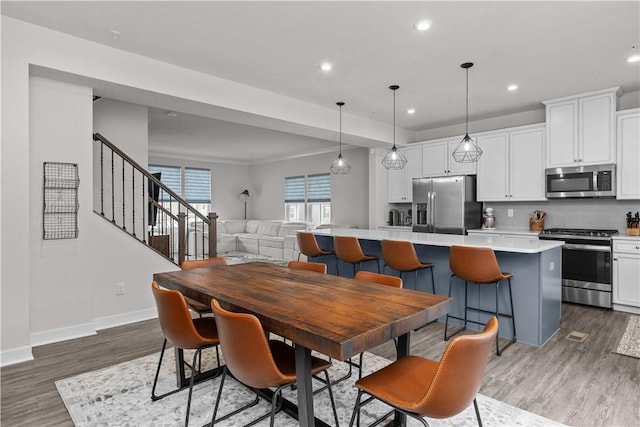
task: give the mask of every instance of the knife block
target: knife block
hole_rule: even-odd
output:
[[[544,219],[537,220],[530,218],[530,222],[529,227],[530,227],[530,231],[534,232],[538,232],[543,230],[544,228]]]

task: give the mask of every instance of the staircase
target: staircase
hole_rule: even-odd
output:
[[[158,178],[149,172],[100,134],[95,132],[92,139],[96,145],[94,152],[94,212],[141,243],[178,265],[186,259],[196,259],[217,256],[216,224],[217,214],[209,213],[206,217],[161,182]]]

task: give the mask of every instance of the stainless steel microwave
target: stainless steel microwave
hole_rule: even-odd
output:
[[[609,197],[616,197],[615,185],[616,181],[615,170],[615,164],[606,164],[604,165],[599,165],[572,167],[552,168],[546,169],[545,177],[546,179],[546,198],[586,198]]]

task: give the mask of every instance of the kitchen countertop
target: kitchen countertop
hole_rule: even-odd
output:
[[[503,234],[520,235],[536,237],[539,235],[539,232],[537,231],[534,232],[527,229],[511,229],[503,228],[485,229],[482,228],[478,229],[468,230],[468,232],[481,232],[492,233]]]
[[[615,240],[620,240],[637,241],[635,242],[640,241],[640,236],[632,236],[624,234],[620,234],[618,235],[612,236],[612,239]]]
[[[483,247],[489,247],[496,251],[519,253],[540,253],[563,245],[564,241],[525,239],[506,239],[501,237],[487,236],[469,236],[429,233],[421,233],[409,231],[397,230],[340,229],[328,229],[314,230],[314,234],[332,236],[336,235],[345,236],[352,236],[360,239],[380,241],[384,239],[401,240],[406,240],[418,245],[438,246],[449,247],[453,245]]]

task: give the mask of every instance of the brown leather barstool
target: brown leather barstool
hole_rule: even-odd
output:
[[[497,317],[501,316],[511,318],[513,337],[503,348],[499,348],[499,339],[496,335],[496,353],[499,357],[508,346],[517,341],[514,314],[511,283],[512,273],[501,272],[494,252],[492,248],[451,246],[450,255],[450,267],[452,274],[450,280],[449,297],[451,297],[452,282],[455,276],[465,281],[465,310],[463,318],[447,314],[445,324],[445,335],[443,339],[447,340],[458,333],[466,329],[468,322],[482,325],[486,323],[470,320],[466,317],[468,310],[491,314]],[[495,312],[468,305],[468,290],[469,282],[479,285],[495,284]],[[500,283],[507,279],[511,313],[500,313],[499,306],[499,295]],[[464,325],[456,330],[452,334],[448,334],[448,322],[449,318],[464,320]]]
[[[220,368],[220,360],[218,348],[219,342],[216,321],[211,317],[192,319],[186,302],[182,294],[178,291],[161,289],[155,281],[152,284],[152,290],[156,304],[160,326],[165,338],[163,343],[152,389],[152,402],[182,390],[178,388],[158,396],[155,391],[167,342],[171,342],[176,348],[184,350],[188,349],[195,350],[190,368],[191,372],[185,422],[185,426],[188,426],[194,379],[199,373],[199,369],[202,350],[211,347],[216,346],[217,363]]]
[[[376,262],[378,272],[380,274],[379,257],[374,255],[366,255],[362,250],[360,243],[356,237],[348,236],[334,236],[334,247],[337,259],[336,264],[336,268],[339,276],[338,264],[339,264],[338,260],[352,264],[354,269],[354,276],[356,272],[356,263],[361,268],[363,262],[372,261]]]
[[[323,274],[327,274],[327,265],[323,263],[309,262],[290,260],[287,265],[289,269],[312,271],[317,272]]]
[[[357,414],[359,420],[360,408],[373,399],[368,399],[361,403],[362,395],[365,393],[393,407],[397,410],[421,422],[426,427],[430,426],[423,417],[440,419],[455,416],[465,409],[473,402],[479,426],[483,426],[476,398],[479,391],[486,367],[492,342],[498,331],[498,320],[492,316],[482,333],[457,337],[447,347],[439,362],[416,356],[404,357],[374,373],[359,380],[355,384],[359,391],[350,423],[352,427]]]
[[[274,419],[282,389],[296,382],[295,361],[295,352],[294,348],[280,341],[268,340],[258,318],[253,315],[245,313],[233,313],[222,308],[216,300],[212,299],[212,308],[217,321],[221,345],[224,347],[224,355],[226,363],[221,380],[215,406],[211,425],[238,412],[239,409],[216,420],[217,413],[225,379],[229,372],[237,380],[247,386],[257,389],[276,387],[272,399],[271,411],[249,424],[251,425],[269,416],[271,427],[274,425]],[[335,421],[338,427],[338,419],[327,369],[331,366],[331,362],[312,356],[311,361],[311,371],[313,376],[323,372],[329,393]]]
[[[297,232],[297,240],[300,252],[298,255],[298,260],[300,260],[300,257],[303,253],[308,259],[310,261],[314,258],[319,258],[323,256],[335,256],[335,251],[329,250],[321,249],[318,244],[316,238],[314,234],[309,232]]]
[[[189,270],[199,268],[210,268],[227,265],[226,259],[222,257],[212,257],[214,258],[209,258],[193,260],[184,260],[181,266],[182,270]],[[199,302],[187,297],[184,297],[190,309],[197,313],[201,317],[206,314],[210,314],[211,310],[210,306]]]
[[[418,276],[418,271],[426,268],[430,269],[431,275],[432,291],[435,295],[435,285],[433,269],[434,263],[421,262],[418,257],[413,243],[406,241],[402,241],[383,239],[381,243],[382,255],[385,267],[388,267],[399,272],[401,278],[403,273],[410,272],[415,272],[415,284],[417,290]]]

